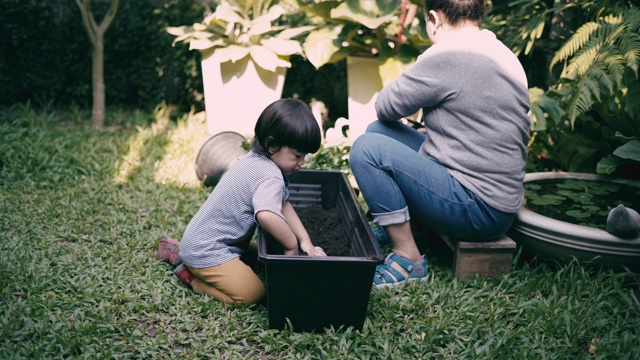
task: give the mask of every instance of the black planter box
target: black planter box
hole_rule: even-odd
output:
[[[308,256],[287,256],[278,254],[279,244],[267,233],[260,228],[258,238],[258,259],[264,263],[266,280],[269,326],[273,329],[283,329],[289,321],[294,331],[314,331],[329,327],[352,326],[358,330],[362,329],[368,305],[375,268],[383,259],[383,254],[373,236],[371,228],[366,220],[364,213],[346,176],[342,172],[321,170],[301,170],[290,176],[290,203],[296,208],[319,205],[326,209],[335,209],[342,220],[344,237],[349,245],[349,256],[312,257]]]

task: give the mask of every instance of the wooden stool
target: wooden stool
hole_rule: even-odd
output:
[[[461,278],[469,278],[477,274],[485,275],[494,278],[510,273],[512,269],[513,255],[516,248],[516,243],[506,235],[498,240],[490,242],[466,242],[444,235],[439,235],[443,240],[454,253],[453,268],[456,277]]]

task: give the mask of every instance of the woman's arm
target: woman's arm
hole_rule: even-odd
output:
[[[293,233],[297,238],[300,244],[300,248],[306,253],[311,256],[326,256],[323,250],[319,247],[314,246],[307,232],[297,214],[295,210],[289,202],[286,202],[282,209],[283,214],[287,220],[289,227]]]
[[[420,109],[433,107],[450,98],[455,97],[461,85],[460,78],[460,71],[451,57],[441,56],[432,56],[426,57],[424,53],[411,67],[394,80],[386,85],[380,92],[376,98],[375,107],[378,119],[384,121],[394,121],[416,114]]]

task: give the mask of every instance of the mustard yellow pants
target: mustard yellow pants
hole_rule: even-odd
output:
[[[207,268],[196,268],[186,267],[196,276],[191,285],[194,292],[207,295],[229,304],[253,304],[259,302],[263,297],[265,293],[265,289],[264,285],[260,279],[248,265],[238,258],[237,258],[223,264]]]

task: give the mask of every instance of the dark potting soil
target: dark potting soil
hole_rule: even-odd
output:
[[[328,256],[349,256],[350,254],[348,243],[344,236],[343,223],[336,209],[332,209],[326,210],[320,206],[310,206],[296,209],[296,211],[311,239],[313,244],[322,248]]]

